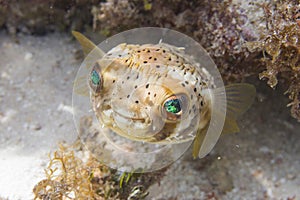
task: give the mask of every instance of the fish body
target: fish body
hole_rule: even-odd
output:
[[[193,157],[202,157],[207,154],[208,150],[201,154],[200,150],[206,135],[213,131],[209,126],[215,124],[211,122],[212,114],[226,112],[226,104],[228,108],[223,132],[235,132],[239,130],[236,121],[237,117],[248,109],[252,102],[255,95],[255,88],[248,84],[237,84],[227,87],[229,97],[223,99],[224,109],[215,112],[211,112],[217,100],[218,94],[225,91],[216,88],[213,76],[199,63],[195,62],[193,58],[185,53],[184,48],[178,47],[164,43],[139,45],[122,43],[116,46],[106,53],[102,52],[86,38],[78,32],[73,32],[74,36],[78,39],[87,54],[93,49],[99,51],[99,58],[89,66],[90,72],[88,76],[89,94],[94,112],[101,124],[109,128],[118,134],[129,139],[138,141],[163,144],[178,143],[194,140]]]

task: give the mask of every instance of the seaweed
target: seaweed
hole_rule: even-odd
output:
[[[147,189],[153,184],[158,182],[164,175],[166,168],[150,173],[128,173],[115,170],[108,167],[90,155],[89,154],[86,162],[84,157],[79,155],[80,152],[74,150],[74,148],[65,144],[60,144],[59,149],[49,156],[50,162],[45,170],[46,178],[37,183],[33,190],[35,197],[34,199],[44,200],[51,199],[100,199],[98,200],[107,199],[116,199],[114,200],[123,199],[144,199],[148,194]]]
[[[264,5],[259,5],[263,8],[265,15],[266,29],[260,40],[253,42],[246,43],[250,51],[262,51],[262,58],[260,58],[262,65],[265,69],[259,73],[259,78],[263,80],[267,80],[267,84],[272,88],[274,88],[281,82],[288,87],[285,93],[291,101],[288,105],[291,107],[291,115],[300,121],[300,67],[300,7],[299,1],[276,1],[272,4]]]

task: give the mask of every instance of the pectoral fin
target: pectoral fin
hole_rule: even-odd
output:
[[[73,36],[77,39],[81,46],[83,50],[85,56],[86,56],[93,50],[97,51],[97,53],[100,57],[101,59],[105,53],[99,48],[91,41],[82,34],[76,31],[72,31]]]
[[[227,108],[227,115],[231,118],[237,118],[249,109],[253,102],[256,94],[256,90],[254,86],[250,84],[242,83],[238,83],[240,84],[232,84],[225,87],[226,92]]]
[[[210,92],[212,100],[211,105],[211,115],[202,116],[206,119],[209,117],[210,119],[206,126],[199,129],[194,140],[193,149],[193,157],[196,158],[197,157],[202,158],[206,156],[212,149],[218,140],[220,134],[231,133],[239,132],[239,128],[237,122],[236,123],[237,118],[249,109],[254,100],[256,93],[255,87],[252,85],[244,83],[239,84],[234,84],[226,86],[224,92],[224,88],[218,88]]]
[[[253,85],[244,83],[238,83],[240,84],[235,84],[229,85],[225,87],[226,93],[227,108],[226,113],[226,117],[223,129],[222,134],[239,132],[239,128],[236,121],[239,116],[240,116],[248,110],[252,104],[254,100],[256,93],[255,87]]]
[[[223,131],[222,129],[222,134],[231,133],[235,133],[240,131],[240,130],[236,121],[236,119],[228,118],[226,118],[224,124]]]
[[[89,94],[88,78],[87,76],[89,73],[95,61],[102,58],[103,57],[105,53],[91,41],[83,35],[80,33],[76,31],[72,31],[73,36],[76,38],[82,47],[85,57],[84,65],[85,69],[80,69],[84,72],[82,76],[78,76],[76,80],[74,82],[74,92],[79,95],[84,96],[88,96]]]

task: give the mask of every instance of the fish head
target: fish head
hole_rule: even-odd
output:
[[[135,140],[166,143],[171,142],[180,142],[193,139],[196,128],[195,124],[200,116],[201,95],[197,95],[196,90],[200,91],[200,85],[193,74],[193,70],[187,70],[179,67],[182,63],[172,65],[165,60],[172,54],[167,49],[161,48],[161,54],[156,51],[159,47],[155,46],[146,47],[151,52],[142,53],[145,47],[137,45],[126,46],[126,44],[121,44],[110,51],[101,59],[96,61],[89,75],[90,94],[93,107],[97,117],[104,126],[108,127],[117,133],[128,138]]]

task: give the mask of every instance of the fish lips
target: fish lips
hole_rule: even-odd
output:
[[[115,125],[121,130],[123,130],[123,134],[127,135],[130,138],[135,138],[139,140],[147,139],[152,138],[152,137],[163,129],[165,122],[161,117],[162,116],[158,116],[158,110],[155,105],[149,110],[144,110],[139,112],[139,114],[133,113],[135,112],[130,112],[126,109],[118,109],[120,110],[113,109],[113,111],[112,115]]]

